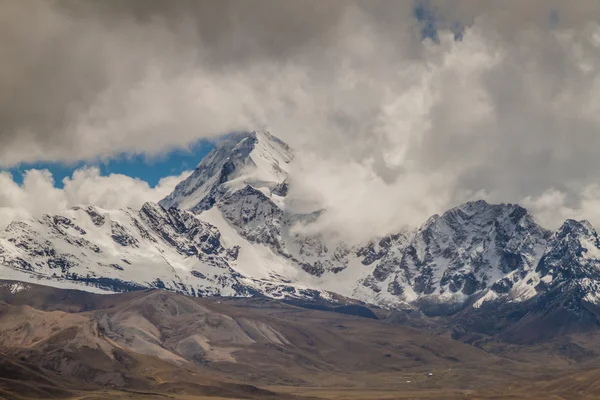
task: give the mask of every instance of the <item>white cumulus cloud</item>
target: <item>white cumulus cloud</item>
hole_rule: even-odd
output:
[[[71,177],[63,179],[63,188],[57,188],[52,175],[49,171],[32,169],[25,172],[22,184],[16,183],[12,175],[7,172],[0,173],[0,228],[5,228],[12,220],[24,220],[45,213],[54,213],[76,205],[82,205],[92,204],[106,209],[137,208],[142,206],[145,201],[157,202],[170,193],[179,182],[189,176],[191,172],[187,171],[177,176],[170,176],[161,179],[156,186],[152,187],[145,181],[120,174],[101,175],[98,168],[93,167],[75,170]]]

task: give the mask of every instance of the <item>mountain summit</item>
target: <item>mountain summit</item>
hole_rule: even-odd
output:
[[[285,183],[288,172],[288,165],[293,158],[293,153],[287,144],[267,132],[257,131],[241,134],[233,134],[216,144],[214,148],[198,165],[192,174],[186,179],[177,185],[174,191],[158,204],[167,209],[172,207],[199,212],[210,209],[214,204],[222,198],[246,187],[251,186],[271,198],[285,194]]]

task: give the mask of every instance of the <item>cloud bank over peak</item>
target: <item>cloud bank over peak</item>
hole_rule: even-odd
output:
[[[110,157],[119,153],[156,154],[232,131],[266,128],[297,149],[299,156],[291,177],[295,184],[289,196],[317,201],[330,210],[320,229],[346,232],[357,240],[363,236],[395,230],[403,224],[418,224],[430,215],[469,199],[484,197],[491,202],[529,202],[551,226],[560,223],[557,217],[585,210],[594,222],[599,162],[600,126],[600,6],[596,1],[510,0],[501,2],[469,0],[391,1],[301,0],[144,1],[0,0],[0,59],[0,166],[38,161],[69,161]]]

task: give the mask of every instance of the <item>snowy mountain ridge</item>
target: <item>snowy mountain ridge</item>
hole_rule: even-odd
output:
[[[477,308],[488,302],[522,302],[560,288],[580,300],[595,303],[600,302],[600,240],[590,223],[569,220],[554,234],[540,227],[522,206],[510,204],[491,205],[483,201],[470,202],[430,218],[417,230],[399,229],[396,233],[371,240],[360,247],[328,242],[318,235],[300,235],[292,227],[319,219],[320,214],[294,214],[285,208],[293,152],[285,143],[265,131],[227,136],[199,163],[195,171],[158,204],[147,203],[139,210],[106,210],[91,206],[76,207],[58,214],[12,223],[0,235],[0,278],[109,293],[152,287],[193,295],[249,296],[258,294],[276,298],[330,299],[338,295],[388,307],[418,307],[436,304],[459,306],[470,304]]]

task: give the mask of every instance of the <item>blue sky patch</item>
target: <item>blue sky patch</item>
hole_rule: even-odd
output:
[[[23,164],[3,170],[11,173],[16,183],[21,184],[23,180],[23,173],[30,169],[47,169],[52,173],[55,181],[55,186],[59,188],[63,187],[62,179],[72,176],[74,171],[83,167],[98,167],[103,175],[108,175],[112,173],[117,173],[140,179],[148,182],[150,186],[155,186],[162,177],[177,175],[184,171],[194,169],[200,161],[214,146],[213,142],[202,140],[187,148],[175,150],[163,155],[150,158],[144,155],[130,155],[124,154],[105,161],[91,162],[81,162],[68,164],[60,163],[33,163]]]
[[[444,19],[443,16],[437,14],[430,1],[426,0],[416,0],[413,12],[414,17],[419,21],[421,34],[421,39],[429,39],[438,44],[439,40],[438,31],[441,25],[451,30],[454,34],[454,39],[457,41],[461,41],[463,37],[465,27],[457,22],[451,22]]]

